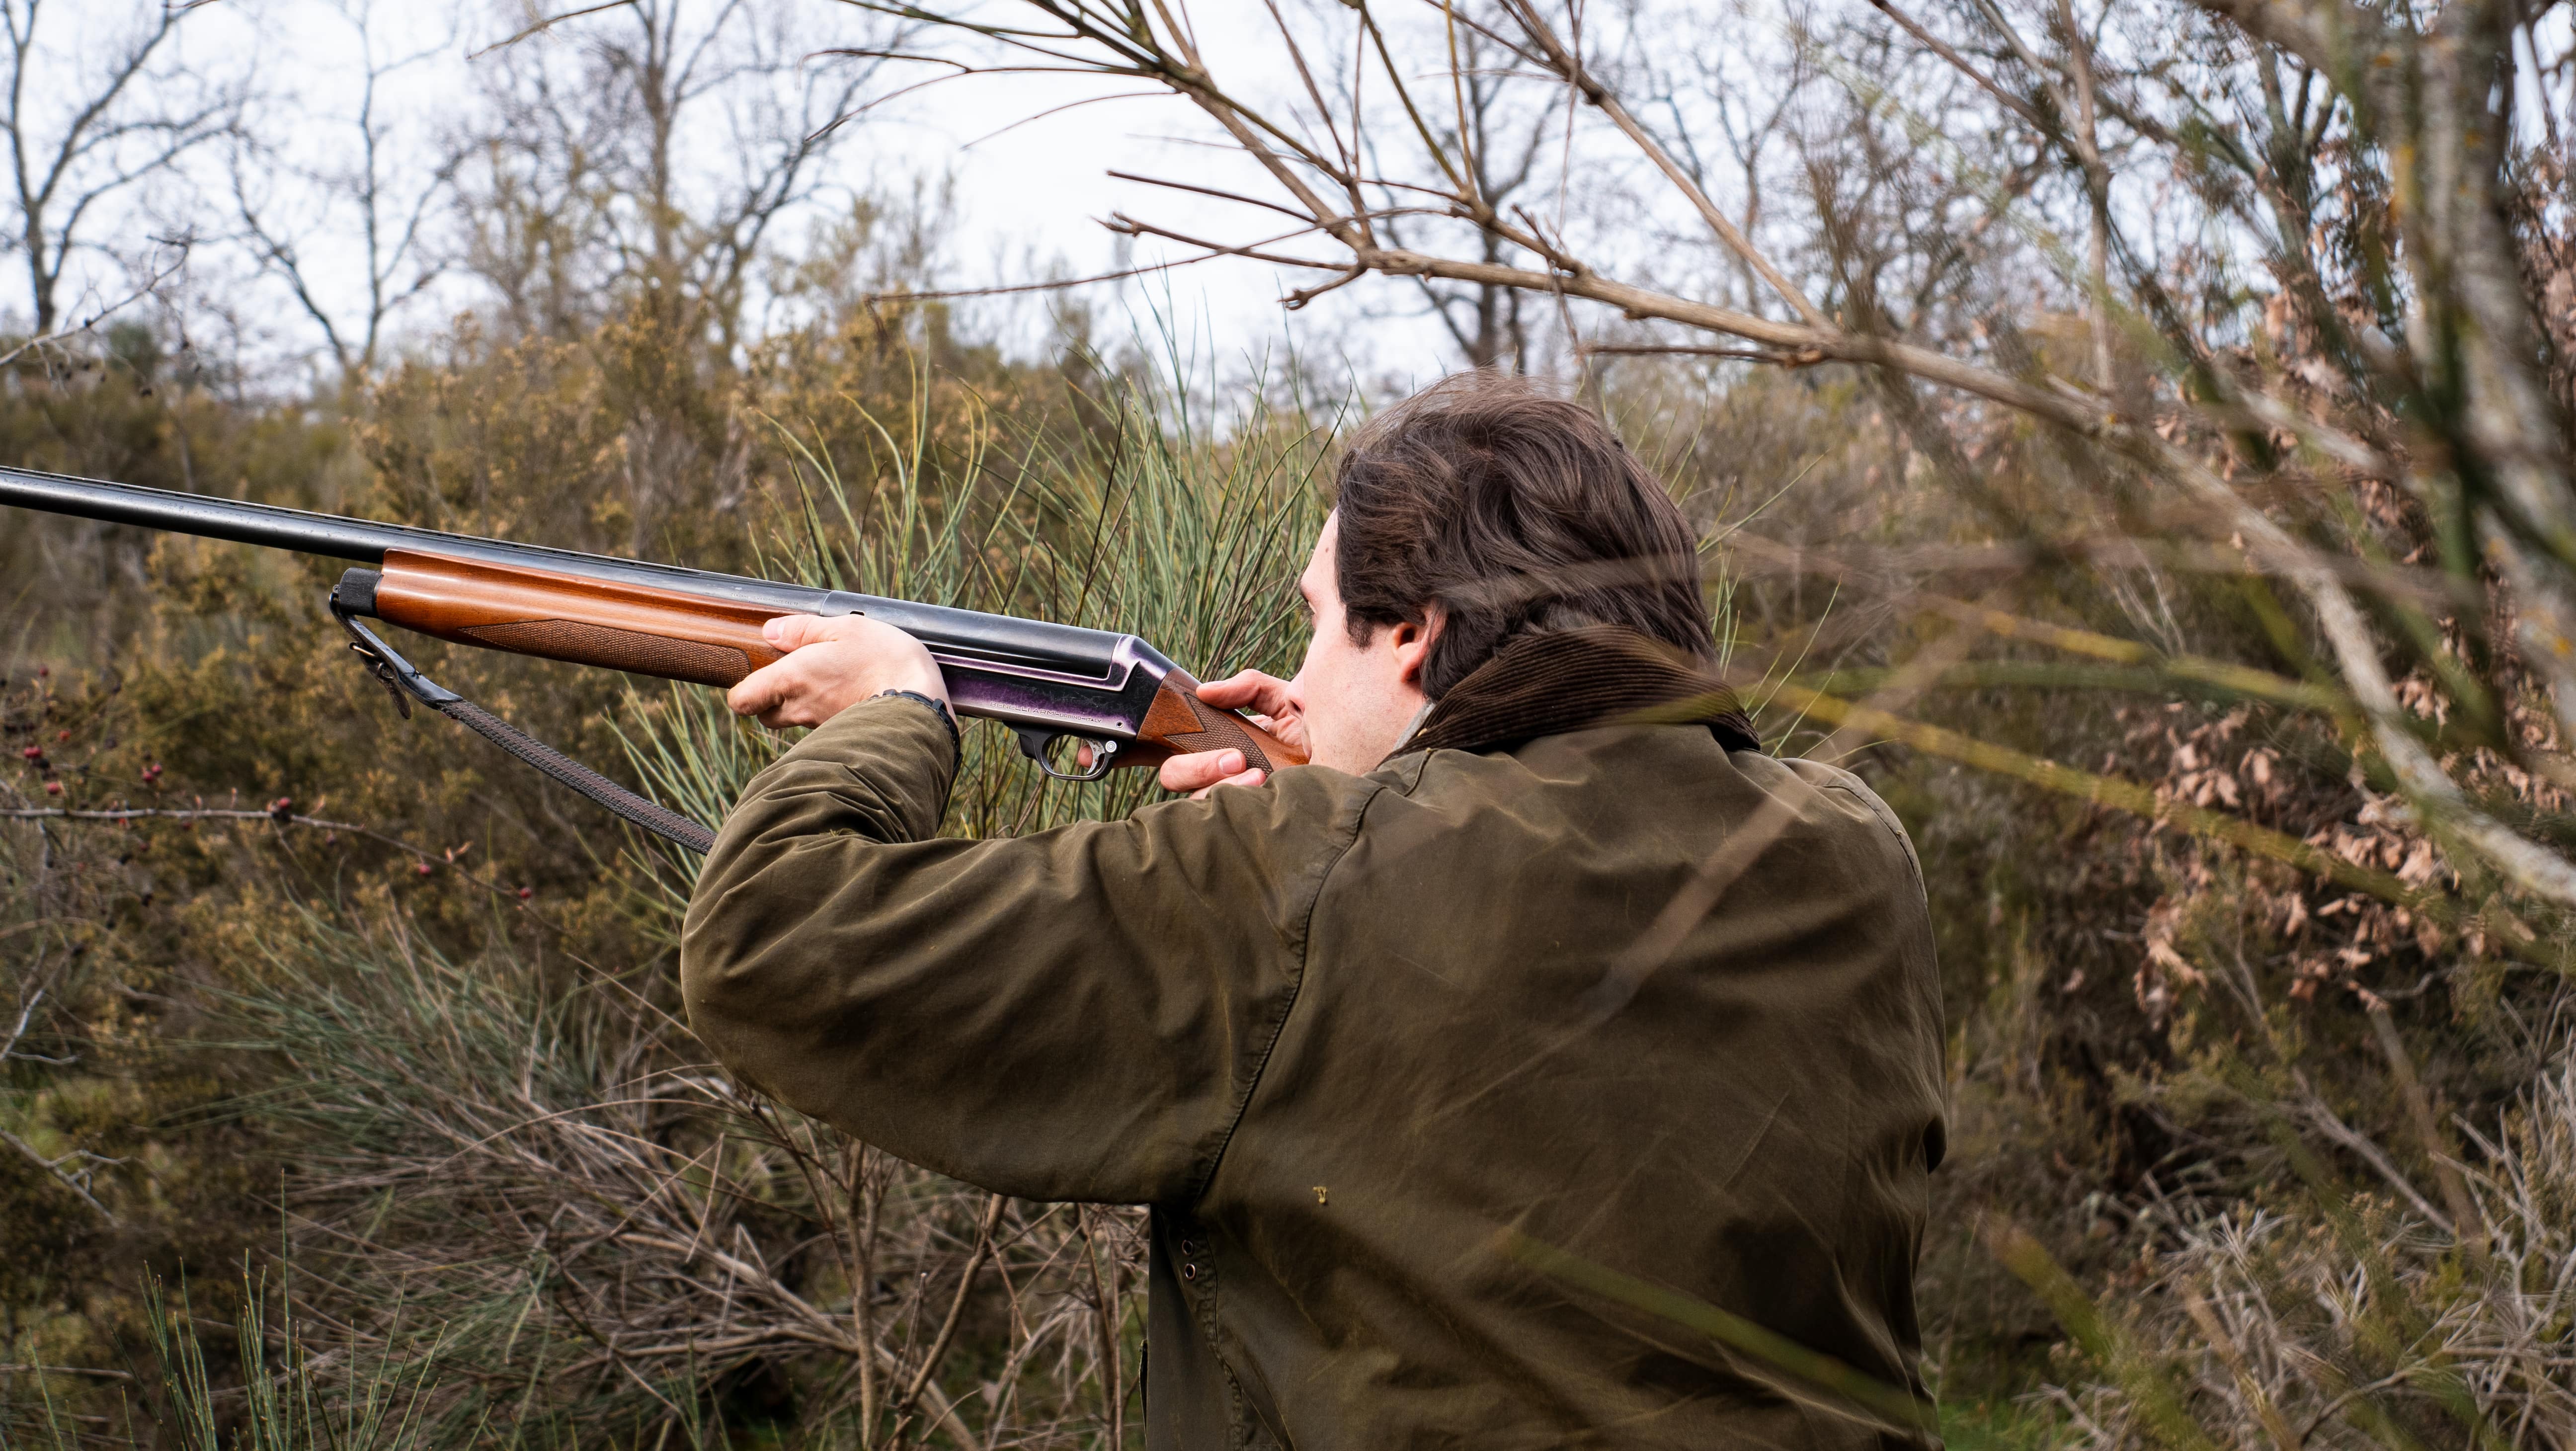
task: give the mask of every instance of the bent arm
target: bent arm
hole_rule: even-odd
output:
[[[1184,1196],[1204,1181],[1296,993],[1308,907],[1355,830],[1370,784],[1324,770],[1284,772],[1275,788],[1151,806],[1125,822],[1085,823],[1023,838],[976,842],[934,839],[954,767],[945,727],[917,702],[877,698],[842,711],[754,780],[725,822],[693,895],[682,939],[682,986],[692,1026],[723,1060],[764,1091],[910,1160],[997,1191],[1034,1198],[1144,1203]]]

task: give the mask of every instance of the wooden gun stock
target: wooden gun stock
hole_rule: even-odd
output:
[[[1267,772],[1308,763],[1307,755],[1238,713],[1209,705],[1195,695],[1200,682],[1177,667],[1165,676],[1138,733],[1138,743],[1122,755],[1119,765],[1150,765],[1174,755],[1230,749],[1242,750],[1249,767]]]
[[[362,611],[393,625],[457,643],[725,688],[782,657],[761,634],[764,623],[785,611],[645,585],[391,548]],[[1240,749],[1251,767],[1266,770],[1305,763],[1306,756],[1247,719],[1198,700],[1196,678],[1175,666],[1161,675],[1138,718],[1131,704],[1114,766],[1145,766],[1179,753]],[[951,666],[951,687],[960,714],[985,714],[972,681]],[[1135,701],[1142,693],[1123,689],[1116,696]]]

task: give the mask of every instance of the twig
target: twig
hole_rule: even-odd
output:
[[[1005,1195],[991,1194],[979,1227],[977,1241],[960,1275],[958,1286],[940,1326],[914,1374],[888,1408],[890,1418],[899,1425],[923,1394],[944,1358],[960,1324],[977,1273],[993,1249],[994,1235],[1009,1202]]]
[[[1153,177],[1111,169],[1104,173],[1109,177],[1157,187],[1190,192],[1270,210],[1303,222],[1310,220],[1292,209],[1273,202],[1210,186]]]
[[[116,302],[106,304],[78,323],[41,336],[30,338],[0,355],[0,368],[6,367],[28,352],[89,331],[108,317],[146,296],[155,293],[159,286],[183,266],[187,260],[188,248],[181,244],[178,259]]]
[[[2053,134],[2055,128],[2018,97],[2006,90],[1954,49],[1894,6],[1890,0],[1870,0],[1871,4],[1946,62],[2035,129],[2045,134]]]
[[[2454,1150],[2442,1137],[2426,1091],[2397,1030],[2386,1002],[2373,995],[2365,1000],[2374,1034],[2406,1104],[2411,1125],[2449,1207],[2457,1236],[2475,1265],[2485,1268],[2488,1257],[2488,1229],[2457,1163]]]
[[[50,1174],[101,1216],[112,1227],[119,1225],[118,1219],[83,1186],[60,1167],[62,1161],[48,1159],[26,1142],[7,1130],[0,1130],[0,1138],[19,1150],[24,1156]],[[81,1157],[80,1151],[76,1151],[67,1158]]]
[[[15,819],[53,818],[79,820],[125,821],[151,818],[180,820],[215,819],[259,821],[365,834],[367,829],[357,824],[325,820],[298,814],[282,815],[273,811],[228,809],[137,808],[106,810],[80,810],[64,808],[0,808],[0,818]]]
[[[1766,363],[1795,369],[1812,366],[1828,360],[1821,350],[1810,348],[1789,351],[1736,348],[1707,345],[1586,344],[1577,345],[1576,351],[1583,355],[1645,356],[1703,356]]]
[[[545,31],[562,22],[633,5],[637,0],[603,0],[603,2],[541,18],[508,38],[469,53],[466,58],[471,61],[497,50],[505,48]]]
[[[890,304],[1005,295],[1030,292],[1055,291],[1163,272],[1229,255],[1236,255],[1274,262],[1286,260],[1237,249],[1225,249],[1178,237],[1189,244],[1208,247],[1206,255],[1181,258],[1080,278],[1034,283],[925,292],[863,294],[858,300],[866,304]],[[1126,230],[1115,222],[1103,223],[1113,231]]]
[[[1157,236],[1204,249],[1211,256],[1234,256],[1312,270],[1340,270],[1347,265],[1323,260],[1283,256],[1260,250],[1274,242],[1315,230],[1312,226],[1261,242],[1237,245],[1221,243],[1191,236],[1154,224],[1143,222],[1120,212],[1113,214],[1108,226],[1114,232],[1135,236]]]
[[[1607,87],[1590,75],[1579,56],[1567,48],[1528,0],[1505,0],[1506,7],[1541,51],[1540,58],[1612,121],[1684,197],[1729,249],[1751,266],[1812,328],[1831,331],[1833,320],[1754,246],[1660,143],[1655,140]]]
[[[0,1043],[0,1066],[4,1066],[13,1057],[20,1042],[24,1040],[35,1010],[44,998],[47,988],[39,986],[22,1002],[20,1011],[5,1043]]]
[[[63,808],[0,808],[0,819],[58,819],[127,822],[143,819],[264,821],[277,826],[290,825],[350,833],[409,854],[420,861],[444,864],[461,878],[505,898],[517,899],[517,890],[462,867],[447,853],[429,850],[358,824],[326,820],[307,815],[258,810],[202,808],[124,808],[92,811]],[[513,903],[531,918],[559,933],[568,930],[521,898]]]

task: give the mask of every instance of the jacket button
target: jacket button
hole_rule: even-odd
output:
[[[1185,1280],[1194,1281],[1198,1275],[1197,1266],[1193,1263],[1185,1263],[1182,1267],[1182,1275]]]

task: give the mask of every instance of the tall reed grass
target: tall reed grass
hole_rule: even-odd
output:
[[[863,457],[836,457],[783,420],[771,420],[793,481],[758,527],[761,556],[770,574],[815,585],[1137,633],[1204,678],[1252,667],[1290,675],[1304,631],[1293,584],[1325,513],[1316,477],[1336,420],[1331,411],[1254,404],[1216,429],[1167,382],[1132,379],[1111,392],[1086,434],[1012,439],[984,430],[957,456],[942,458],[928,446],[923,415],[863,419],[871,445]],[[626,736],[633,765],[662,800],[712,822],[786,740],[733,719],[714,693],[676,688],[631,702],[636,725]],[[1150,770],[1122,770],[1097,787],[1050,782],[998,727],[970,727],[946,830],[972,838],[1031,831],[1078,819],[1122,816],[1155,793]],[[674,856],[668,882],[684,882],[688,863]],[[1269,391],[1256,382],[1243,395],[1257,401]]]

